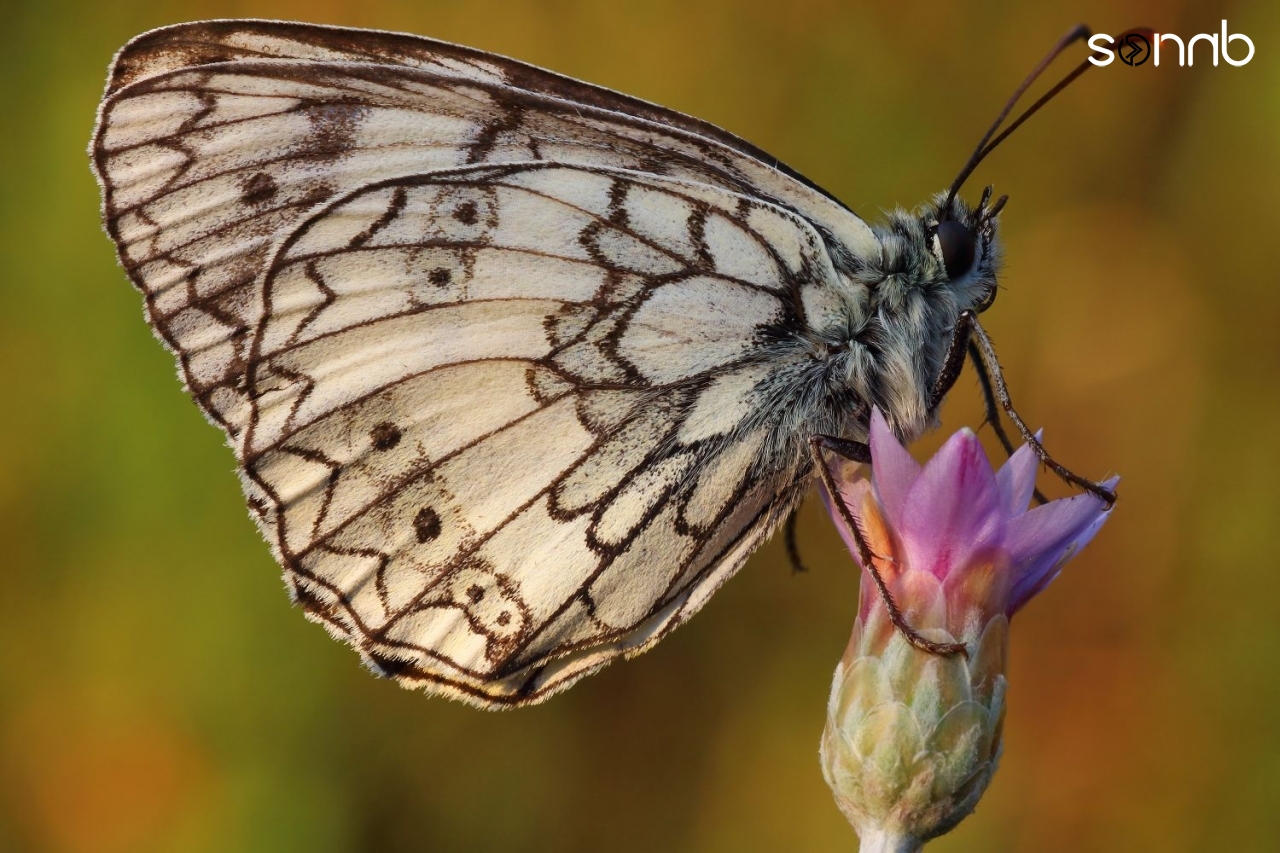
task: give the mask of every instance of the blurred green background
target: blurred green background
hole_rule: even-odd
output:
[[[253,15],[413,31],[510,55],[693,113],[746,136],[836,193],[867,218],[945,188],[1006,96],[1057,35],[1079,19],[1112,34],[1138,23],[1185,35],[1218,30],[1222,16],[1258,45],[1250,65],[1095,69],[1014,137],[970,181],[971,197],[989,180],[1013,197],[1003,218],[1008,260],[1000,300],[986,317],[1021,409],[1062,459],[1086,474],[1123,473],[1122,504],[1094,545],[1015,621],[1004,764],[976,814],[930,851],[1272,850],[1280,837],[1280,583],[1277,568],[1280,283],[1274,259],[1280,191],[1280,6],[1271,2],[889,3],[652,0],[634,3],[339,0],[60,2],[6,4],[0,185],[0,625],[0,849],[25,851],[852,850],[856,842],[821,780],[816,754],[830,676],[855,614],[856,577],[816,499],[806,504],[800,527],[810,573],[792,577],[779,541],[767,545],[693,622],[641,659],[612,667],[537,708],[493,715],[379,681],[286,603],[277,569],[244,510],[229,451],[182,392],[98,223],[98,196],[84,152],[109,58],[132,34],[186,19]],[[981,413],[971,377],[948,400],[943,431],[921,442],[920,453]]]

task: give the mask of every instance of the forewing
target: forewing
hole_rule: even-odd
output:
[[[834,274],[818,235],[787,210],[715,189],[610,169],[532,164],[453,170],[377,183],[348,194],[308,217],[280,248],[269,269],[247,363],[250,409],[241,444],[247,491],[298,600],[381,672],[484,704],[536,702],[619,655],[643,650],[694,612],[798,499],[809,478],[804,470],[770,452],[788,413],[764,405],[792,364],[776,342],[799,326],[805,288],[829,286]]]
[[[206,413],[235,436],[243,425],[245,406],[242,384],[247,331],[256,324],[264,262],[274,247],[318,204],[372,182],[423,171],[482,163],[545,161],[624,168],[717,186],[796,210],[855,254],[872,244],[862,221],[729,134],[673,112],[513,62],[425,39],[303,25],[257,22],[216,22],[168,28],[139,37],[116,57],[91,151],[104,191],[104,218],[127,271],[146,297],[149,318],[162,339],[178,354],[186,383]]]

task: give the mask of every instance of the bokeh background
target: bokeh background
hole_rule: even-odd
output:
[[[109,57],[130,36],[157,25],[212,16],[280,17],[417,32],[503,53],[684,110],[739,132],[829,188],[868,218],[946,187],[1006,95],[1057,36],[1078,19],[1111,34],[1140,23],[1185,35],[1216,31],[1223,16],[1258,45],[1251,65],[1095,69],[1009,141],[974,177],[1012,195],[1003,221],[1008,260],[1001,299],[986,316],[1020,408],[1067,463],[1088,474],[1123,473],[1122,502],[1098,541],[1015,621],[1005,759],[978,812],[930,851],[1273,850],[1280,835],[1280,579],[1277,568],[1280,283],[1274,258],[1280,180],[1280,5],[1266,2],[895,3],[650,0],[646,2],[338,0],[51,2],[6,3],[0,69],[4,108],[0,154],[0,850],[47,851],[851,850],[856,842],[821,780],[816,754],[829,680],[853,619],[857,584],[851,563],[815,499],[806,504],[800,527],[809,574],[792,576],[779,541],[767,545],[694,621],[644,657],[609,669],[540,707],[495,715],[405,691],[364,671],[353,654],[289,608],[275,566],[244,511],[229,451],[184,395],[98,225],[98,196],[84,152]],[[922,454],[958,425],[981,420],[972,377],[950,396],[942,432],[919,443]]]

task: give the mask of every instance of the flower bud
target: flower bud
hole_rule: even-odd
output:
[[[1001,752],[1009,624],[1012,614],[1056,577],[1063,564],[1090,540],[1110,512],[1101,499],[1087,493],[1027,510],[1034,487],[1036,457],[1029,447],[1020,448],[998,473],[992,470],[976,437],[968,429],[956,434],[923,469],[898,444],[877,410],[871,426],[872,478],[867,481],[851,465],[832,471],[837,494],[824,496],[856,560],[862,551],[834,502],[839,500],[854,519],[886,589],[908,625],[929,642],[964,644],[965,654],[941,655],[916,647],[893,625],[888,604],[864,566],[859,609],[849,644],[835,673],[821,747],[822,769],[839,807],[863,839],[862,851],[917,851],[926,840],[946,832],[972,811],[992,778]]]

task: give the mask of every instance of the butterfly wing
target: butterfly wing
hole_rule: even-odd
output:
[[[826,198],[697,121],[504,60],[420,39],[293,25],[225,22],[175,28],[140,37],[117,58],[93,145],[107,224],[158,332],[177,354],[189,389],[210,417],[226,429],[243,467],[246,493],[299,601],[379,671],[483,704],[520,704],[543,698],[619,655],[644,649],[693,613],[797,500],[808,480],[798,459],[787,396],[806,367],[804,329],[836,312],[830,240],[812,224],[819,213],[856,241],[865,225]]]
[[[833,276],[817,234],[785,210],[708,187],[597,167],[525,164],[434,172],[361,187],[307,218],[281,247],[265,279],[263,316],[249,358],[250,414],[242,443],[245,472],[299,600],[356,645],[381,670],[493,702],[524,702],[557,690],[621,653],[642,650],[690,615],[796,501],[809,478],[792,465],[771,465],[767,449],[785,427],[786,412],[765,405],[767,396],[804,359],[800,351],[761,352],[796,322],[802,282]],[[773,248],[783,228],[798,238],[788,258]]]

